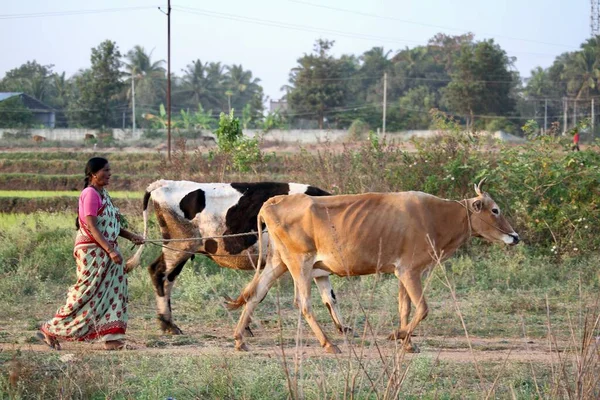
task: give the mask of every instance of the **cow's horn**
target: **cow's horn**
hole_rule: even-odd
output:
[[[477,195],[482,196],[481,186],[485,180],[487,178],[485,177],[476,185],[474,185],[475,191]]]

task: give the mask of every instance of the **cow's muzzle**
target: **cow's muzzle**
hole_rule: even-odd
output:
[[[515,245],[519,243],[520,239],[518,234],[516,233],[512,233],[508,235],[513,239],[512,243],[509,244],[511,245]]]

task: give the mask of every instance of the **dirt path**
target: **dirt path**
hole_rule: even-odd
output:
[[[419,345],[420,354],[406,354],[406,358],[425,357],[442,361],[461,363],[484,362],[530,362],[546,364],[558,363],[574,356],[567,343],[559,343],[559,351],[551,348],[545,340],[528,341],[512,338],[471,338],[472,352],[469,348],[468,341],[463,337],[434,337],[422,338],[416,337],[412,340]],[[165,343],[173,336],[165,337],[165,342],[158,347],[135,339],[129,342],[135,348],[125,352],[149,355],[162,355],[195,357],[207,355],[233,357],[251,355],[269,358],[281,356],[282,350],[276,343],[276,336],[249,338],[247,342],[250,348],[250,353],[242,353],[234,351],[231,338],[217,335],[196,344],[179,345]],[[364,360],[375,360],[396,354],[400,349],[394,342],[390,342],[381,337],[375,341],[371,341],[361,348],[360,343],[356,340],[352,349],[348,342],[336,341],[342,352],[341,356],[326,354],[313,339],[308,339],[301,348],[288,344],[284,348],[287,357],[296,357],[299,349],[301,349],[303,358],[324,358],[347,357],[351,354]],[[93,344],[73,342],[62,342],[61,354],[67,358],[76,357],[80,354],[105,353],[100,344]],[[42,344],[32,343],[12,344],[0,343],[0,351],[14,351],[18,349],[22,352],[50,352],[55,351]],[[294,338],[286,338],[286,343],[292,342]]]

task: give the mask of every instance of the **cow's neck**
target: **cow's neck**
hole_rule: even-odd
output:
[[[438,251],[443,251],[444,260],[449,257],[470,238],[471,234],[469,224],[468,209],[464,206],[465,202],[460,203],[455,201],[446,200],[442,200],[437,209],[439,213],[438,217],[441,222],[435,229],[435,241]]]

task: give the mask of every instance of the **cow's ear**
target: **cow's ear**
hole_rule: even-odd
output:
[[[478,213],[481,212],[483,205],[481,200],[477,199],[472,203],[472,207],[474,211],[474,212]]]

